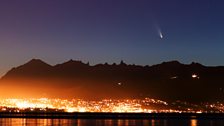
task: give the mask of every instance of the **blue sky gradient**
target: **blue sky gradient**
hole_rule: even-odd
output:
[[[0,0],[0,57],[1,61],[0,66],[0,75],[2,75],[11,68],[22,64],[33,58],[39,58],[52,65],[72,59],[80,60],[94,64],[107,62],[111,63],[115,62],[118,63],[122,60],[131,64],[151,65],[170,60],[177,60],[183,63],[199,62],[205,65],[213,66],[224,65],[224,12],[224,0],[37,0]],[[158,32],[164,35],[161,40]]]

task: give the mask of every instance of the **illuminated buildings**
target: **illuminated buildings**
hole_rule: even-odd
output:
[[[0,100],[0,111],[3,112],[10,112],[33,111],[49,111],[72,112],[89,112],[122,113],[200,113],[217,112],[221,113],[224,112],[223,105],[222,103],[210,104],[196,105],[185,102],[182,102],[178,101],[171,104],[168,104],[167,102],[160,100],[147,98],[143,99],[132,99],[116,100],[112,99],[96,100],[90,100],[74,99],[70,100],[64,99],[55,99],[41,98],[39,99],[4,99]]]

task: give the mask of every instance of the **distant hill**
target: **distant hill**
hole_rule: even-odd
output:
[[[224,101],[224,67],[220,66],[218,67],[212,67],[204,66],[198,63],[182,64],[177,61],[163,62],[163,63],[151,66],[129,65],[121,61],[120,64],[99,64],[92,66],[79,61],[70,60],[64,63],[52,66],[38,59],[33,59],[25,64],[14,68],[9,71],[1,78],[0,87],[0,96],[5,97],[52,97],[75,98],[93,99],[102,98],[136,98],[147,97],[158,98],[164,100],[181,100],[194,102],[209,101]]]

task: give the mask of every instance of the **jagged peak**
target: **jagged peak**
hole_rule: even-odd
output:
[[[173,60],[173,61],[162,62],[161,64],[152,65],[152,67],[162,66],[166,67],[164,66],[175,66],[184,65],[182,64],[178,61],[177,60]]]
[[[85,63],[81,62],[83,61],[77,60],[75,60],[71,59],[63,63],[55,65],[55,67],[68,67],[73,66],[71,67],[80,66],[89,66],[89,62]]]
[[[179,64],[177,65],[181,64],[179,61],[175,60],[171,61],[165,62],[162,62],[162,64],[177,64],[175,65]]]
[[[119,65],[121,65],[126,66],[127,64],[122,60],[121,60]]]
[[[35,65],[33,66],[37,65],[41,65],[52,66],[43,61],[39,59],[32,59],[25,64],[22,66],[29,65]]]
[[[203,65],[199,63],[195,62],[193,62],[189,65],[194,66],[198,66],[203,67]]]
[[[62,63],[63,64],[85,64],[81,61],[79,60],[75,60],[71,59],[66,62]]]

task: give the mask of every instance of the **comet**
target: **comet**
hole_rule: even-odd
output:
[[[162,32],[159,32],[159,35],[161,39],[163,39],[163,35]]]
[[[157,32],[160,39],[163,39],[164,37],[163,33],[162,33],[161,29],[158,24],[155,24],[155,27]]]
[[[157,26],[157,31],[160,38],[163,39],[163,37],[164,37],[162,32],[160,28],[158,27]]]

